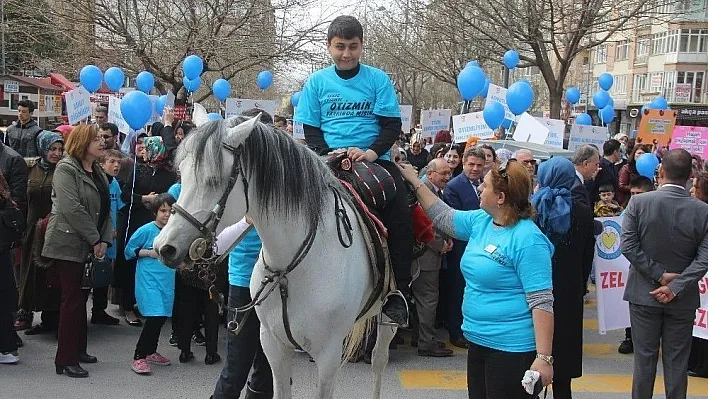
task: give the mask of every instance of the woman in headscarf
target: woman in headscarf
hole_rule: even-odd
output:
[[[407,160],[419,171],[420,171],[427,166],[429,153],[423,146],[423,141],[422,137],[418,134],[414,134],[410,141],[411,146],[406,152]]]
[[[48,219],[44,219],[51,212],[52,204],[51,196],[53,175],[56,165],[63,156],[64,148],[64,139],[58,132],[42,131],[37,138],[40,157],[29,170],[27,190],[28,205],[27,222],[28,229],[23,240],[19,287],[19,303],[20,311],[15,325],[18,330],[27,328],[26,335],[33,335],[56,330],[58,326],[58,316],[60,301],[60,294],[58,289],[52,287],[47,276],[52,271],[42,264],[39,254],[42,248],[44,233]],[[32,327],[33,311],[41,312],[41,324]]]
[[[153,220],[153,215],[149,208],[150,203],[158,194],[165,193],[177,180],[177,175],[168,164],[168,155],[161,137],[146,137],[140,133],[131,142],[131,155],[133,159],[123,181],[121,181],[122,201],[126,204],[119,212],[115,275],[115,287],[122,289],[121,300],[121,307],[125,313],[126,322],[132,326],[141,326],[142,322],[138,318],[134,310],[135,302],[135,261],[126,261],[123,255],[125,244],[137,229]]]
[[[583,320],[585,285],[583,270],[590,267],[594,244],[592,212],[587,206],[578,201],[573,200],[571,191],[577,179],[575,169],[571,161],[563,157],[554,157],[540,165],[538,172],[538,187],[532,197],[532,203],[537,213],[536,223],[553,244],[555,249],[552,261],[555,328],[553,338],[554,371],[553,388],[554,399],[571,399],[571,379],[581,377],[582,371]]]

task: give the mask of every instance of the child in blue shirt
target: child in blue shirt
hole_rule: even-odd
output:
[[[153,247],[153,241],[170,219],[171,206],[176,202],[171,195],[165,193],[157,196],[152,203],[152,209],[156,216],[155,221],[142,226],[132,235],[125,248],[125,260],[138,259],[137,264],[135,282],[135,295],[138,308],[145,319],[143,329],[135,350],[132,370],[139,374],[151,374],[150,364],[165,366],[170,365],[170,360],[160,354],[156,351],[161,330],[167,318],[172,316],[175,288],[175,270],[167,267],[158,260],[158,256]]]

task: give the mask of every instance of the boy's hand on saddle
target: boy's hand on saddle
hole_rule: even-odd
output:
[[[361,149],[354,147],[347,149],[347,156],[353,161],[363,161],[365,160],[370,162],[374,162],[378,159],[378,155],[375,151],[371,150],[362,151]]]

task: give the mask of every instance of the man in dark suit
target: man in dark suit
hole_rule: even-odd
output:
[[[448,183],[444,191],[443,200],[452,208],[465,211],[479,209],[479,195],[478,188],[482,181],[486,159],[484,151],[479,148],[470,148],[463,155],[463,172]],[[450,342],[457,347],[467,348],[467,341],[463,338],[461,329],[462,321],[462,303],[465,285],[464,279],[460,270],[460,261],[467,245],[466,241],[453,240],[453,247],[447,257],[447,280],[445,288],[446,302],[446,312],[445,323],[450,336]]]
[[[691,155],[683,149],[671,150],[664,155],[659,173],[660,188],[656,191],[632,196],[624,215],[621,242],[621,251],[631,265],[623,299],[630,303],[630,318],[634,348],[633,399],[646,399],[652,397],[660,345],[662,349],[662,357],[665,390],[667,399],[685,398],[687,393],[687,370],[695,312],[700,305],[697,283],[708,271],[708,204],[690,196],[685,187],[691,173]]]
[[[452,239],[436,230],[434,240],[426,244],[426,251],[418,258],[413,260],[411,273],[413,277],[411,288],[415,301],[419,324],[418,356],[443,357],[453,356],[453,352],[436,340],[435,328],[436,312],[438,305],[440,291],[439,287],[440,277],[440,269],[443,255],[450,251],[453,247]],[[427,178],[424,183],[430,190],[442,198],[442,194],[452,175],[451,169],[445,160],[441,158],[435,158],[427,166]]]
[[[616,140],[612,139],[605,142],[603,146],[603,156],[600,160],[598,172],[594,179],[589,184],[589,195],[593,205],[600,200],[599,193],[599,188],[605,185],[612,186],[615,193],[618,191],[618,171],[615,167],[615,164],[621,160],[621,143]]]
[[[575,150],[572,160],[576,170],[576,174],[577,178],[574,185],[571,190],[574,200],[580,201],[587,205],[592,209],[594,204],[591,201],[587,187],[587,184],[593,180],[598,173],[598,169],[600,161],[598,149],[591,145],[582,145]]]

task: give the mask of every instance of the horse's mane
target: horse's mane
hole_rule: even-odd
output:
[[[251,191],[255,196],[263,217],[270,217],[275,210],[283,212],[285,216],[301,216],[313,225],[320,220],[326,196],[330,194],[330,186],[340,191],[341,185],[332,183],[336,181],[330,170],[318,156],[308,148],[294,140],[289,134],[273,126],[257,122],[253,130],[243,144],[242,163]],[[228,121],[220,120],[209,122],[190,132],[178,152],[176,161],[178,165],[189,154],[193,155],[193,168],[200,182],[213,189],[222,185],[230,172],[224,169],[224,161],[221,149],[222,142],[228,144],[229,121],[234,126],[249,120],[243,116]]]

